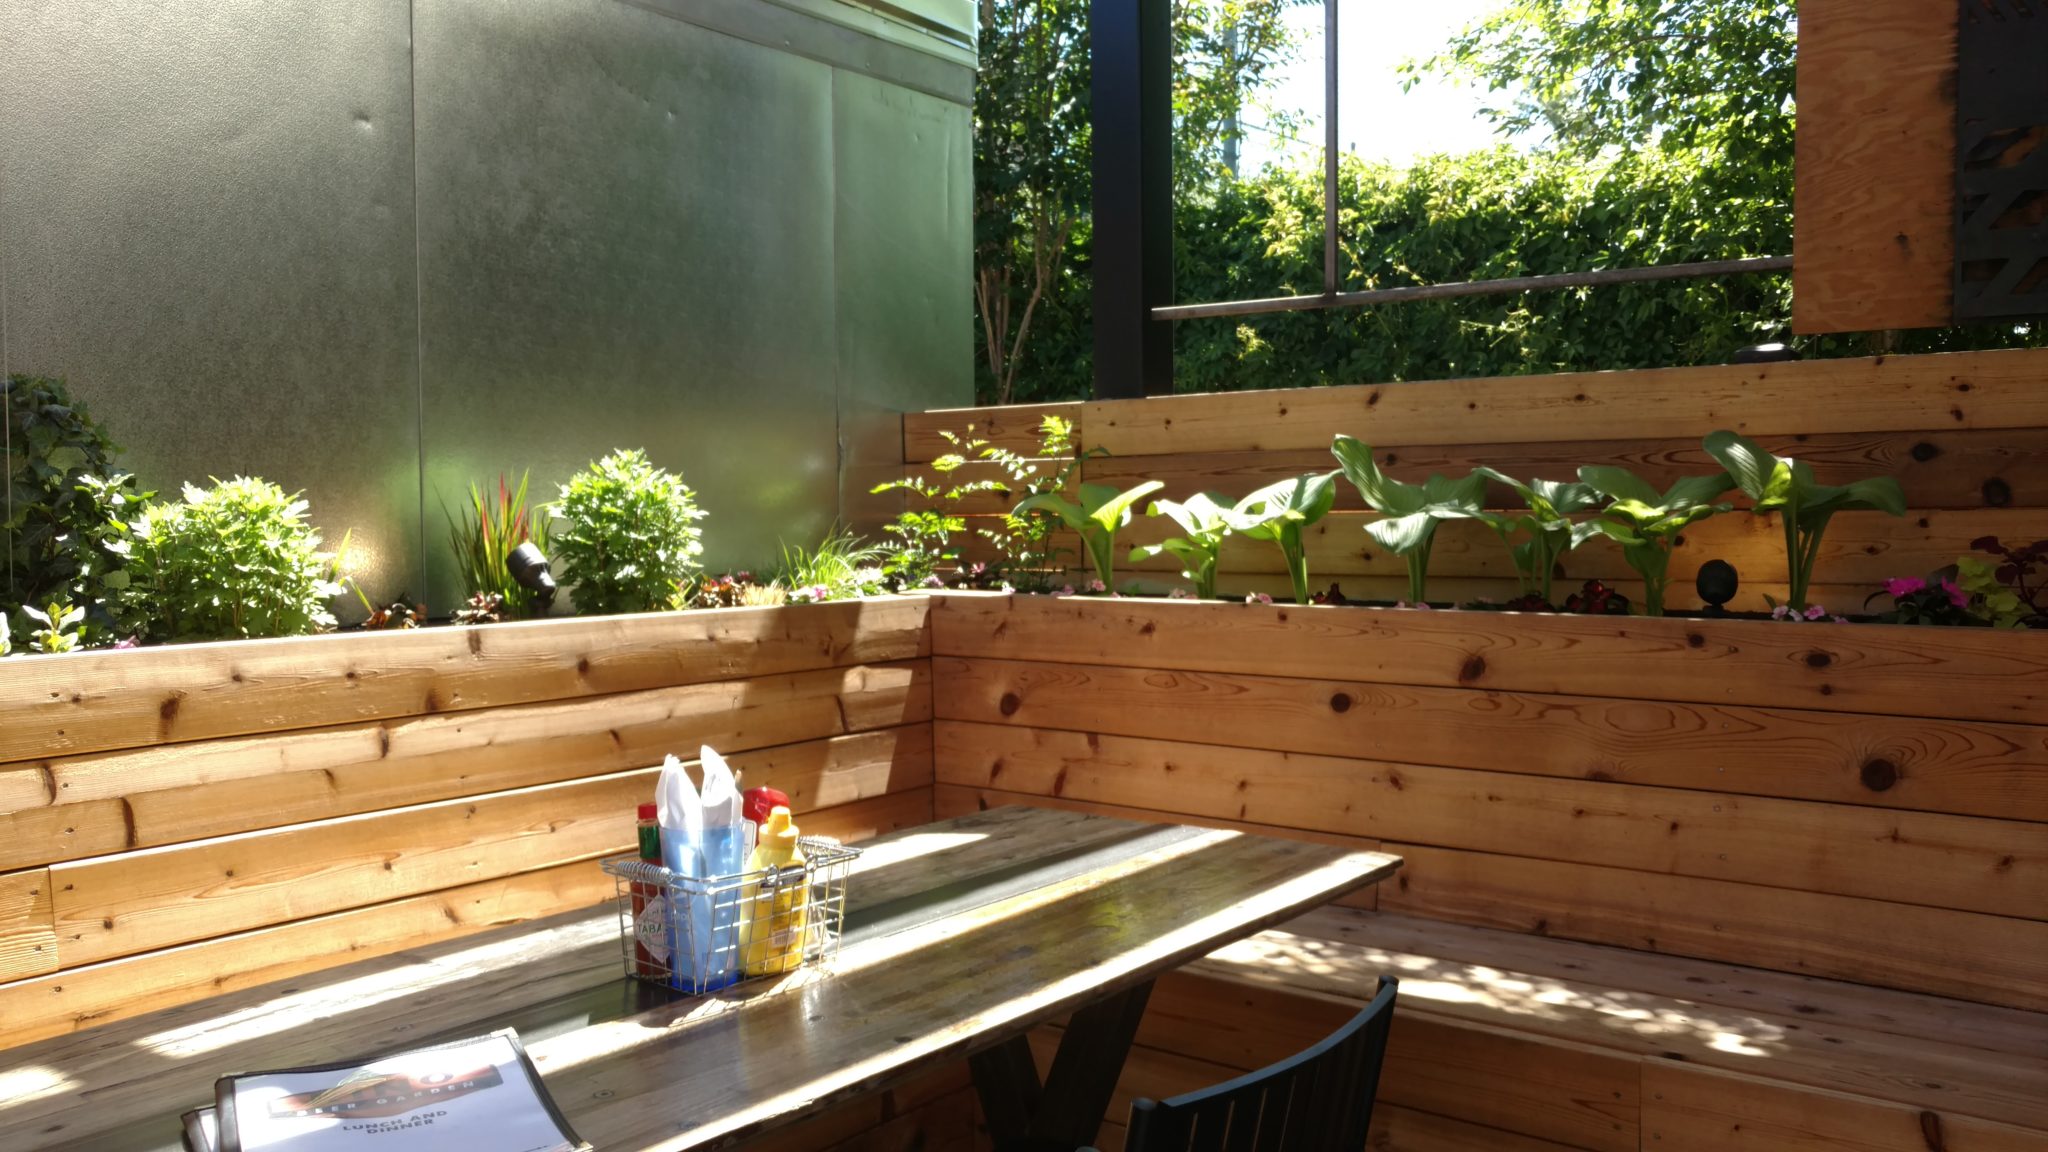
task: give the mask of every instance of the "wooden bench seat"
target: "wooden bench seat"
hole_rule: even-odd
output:
[[[1166,1095],[1215,1082],[1308,1046],[1354,1012],[1384,971],[1403,981],[1374,1148],[1404,1152],[1554,1152],[1561,1149],[1680,1152],[2037,1152],[2048,1147],[2048,1015],[1835,981],[1352,909],[1330,908],[1211,955],[1159,984],[1110,1120],[1121,1121],[1132,1095]],[[1121,1127],[1105,1130],[1104,1149],[1120,1147]]]

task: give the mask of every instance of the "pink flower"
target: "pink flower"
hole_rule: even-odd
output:
[[[986,564],[983,562],[975,562],[968,568],[968,575],[974,577],[978,577],[984,574],[986,570]]]
[[[1803,614],[1806,621],[1817,621],[1826,617],[1827,613],[1823,606],[1817,604],[1808,607]]]
[[[1101,593],[1107,591],[1105,584],[1099,579],[1091,579],[1088,584],[1088,591],[1092,593]]]
[[[1926,580],[1919,578],[1894,578],[1884,581],[1884,587],[1886,592],[1895,599],[1923,590],[1926,586]]]
[[[1273,598],[1268,594],[1257,592],[1246,595],[1245,604],[1257,604],[1270,605],[1274,603]]]
[[[1193,599],[1193,595],[1185,589],[1176,587],[1169,592],[1168,597],[1170,599],[1180,600]]]
[[[1771,616],[1773,620],[1785,620],[1792,614],[1789,605],[1781,605],[1774,606]]]
[[[1051,594],[1057,597],[1072,596],[1076,593],[1073,585],[1065,585]]]
[[[1940,583],[1939,587],[1948,597],[1952,605],[1957,608],[1967,608],[1969,603],[1969,596],[1951,581],[1944,580]]]

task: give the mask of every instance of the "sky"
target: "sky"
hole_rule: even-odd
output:
[[[1459,153],[1489,146],[1496,141],[1490,123],[1477,114],[1490,97],[1483,89],[1429,81],[1404,94],[1397,68],[1404,59],[1432,56],[1459,30],[1501,6],[1504,0],[1340,0],[1339,138],[1342,149],[1372,159],[1401,163],[1431,152]],[[1303,112],[1297,132],[1307,140],[1296,144],[1249,125],[1267,125],[1269,116],[1255,109],[1248,114],[1240,171],[1250,173],[1266,162],[1320,149],[1323,132],[1323,11],[1321,3],[1290,10],[1288,18],[1301,34],[1302,52],[1260,96],[1269,106]]]

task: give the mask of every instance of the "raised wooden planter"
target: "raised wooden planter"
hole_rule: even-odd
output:
[[[1402,874],[1376,889],[1375,912],[1340,910],[1160,983],[1109,1119],[1120,1121],[1129,1095],[1185,1092],[1281,1057],[1328,1033],[1386,971],[1407,980],[1376,1117],[1388,1147],[1573,1149],[2036,1148],[2048,1130],[2039,1042],[2048,1012],[2048,634],[1757,621],[1694,621],[950,593],[932,610],[938,814],[1026,802],[1338,840],[1403,856]]]
[[[429,940],[593,904],[612,893],[592,858],[631,846],[635,806],[650,799],[661,757],[713,743],[757,782],[789,792],[811,831],[850,838],[932,818],[927,601],[914,596],[822,605],[586,619],[101,652],[0,660],[0,1047]]]

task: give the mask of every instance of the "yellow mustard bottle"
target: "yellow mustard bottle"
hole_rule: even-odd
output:
[[[805,859],[798,843],[798,832],[787,807],[775,806],[759,826],[758,843],[747,865],[747,874],[769,873],[748,883],[742,890],[742,919],[739,932],[743,973],[750,977],[788,973],[801,965],[805,951],[809,884],[804,867]]]

